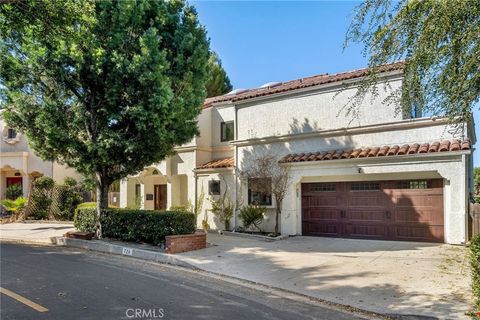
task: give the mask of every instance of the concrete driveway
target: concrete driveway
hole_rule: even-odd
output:
[[[424,243],[358,240],[308,237],[293,237],[286,240],[273,242],[214,234],[209,234],[208,241],[213,245],[206,249],[180,254],[185,260],[204,270],[244,279],[288,290],[326,300],[352,306],[371,311],[394,315],[411,315],[445,319],[457,319],[466,318],[464,312],[470,309],[471,296],[469,286],[470,279],[465,247],[438,244]]]

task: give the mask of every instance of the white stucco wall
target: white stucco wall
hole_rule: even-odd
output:
[[[203,189],[205,196],[202,208],[202,212],[198,215],[197,222],[197,227],[202,229],[202,222],[206,217],[211,229],[216,230],[223,230],[224,228],[223,222],[218,220],[211,211],[211,200],[221,197],[217,195],[209,195],[208,190],[208,181],[213,180],[220,180],[221,196],[226,192],[226,196],[235,205],[235,196],[234,192],[235,188],[235,180],[233,175],[233,171],[221,170],[221,172],[197,173],[197,182],[198,194],[199,196]],[[232,218],[230,222],[231,229],[234,227],[234,218]]]
[[[238,135],[235,139],[240,140],[296,133],[351,127],[355,127],[401,120],[403,115],[397,113],[394,104],[383,104],[384,100],[390,93],[401,85],[401,79],[390,80],[390,89],[385,88],[383,84],[378,84],[379,96],[373,99],[370,95],[367,95],[362,105],[357,109],[358,113],[355,118],[352,114],[347,115],[344,107],[357,90],[354,86],[339,92],[339,87],[326,88],[315,91],[309,91],[302,93],[297,93],[277,98],[271,98],[265,101],[247,102],[237,105]]]

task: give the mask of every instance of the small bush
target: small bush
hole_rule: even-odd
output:
[[[480,310],[480,235],[476,235],[476,236],[472,238],[470,246],[470,262],[472,277],[472,290],[474,298],[474,303],[476,308]]]
[[[259,226],[263,219],[266,212],[266,208],[261,206],[253,205],[247,205],[249,206],[244,206],[240,211],[239,217],[242,221],[245,228],[249,229],[253,226],[259,230],[260,231],[262,231],[260,227]]]
[[[20,184],[14,184],[7,187],[5,192],[6,198],[14,200],[18,198],[23,196],[23,192],[22,187]]]
[[[479,195],[474,195],[473,197],[474,199],[474,203],[480,203],[480,196]]]
[[[93,202],[83,203],[79,204],[75,210],[74,215],[74,225],[77,230],[83,232],[95,232],[96,230],[97,213],[96,212],[96,204]]]
[[[8,199],[0,200],[0,205],[1,205],[8,211],[15,214],[16,213],[22,210],[26,205],[28,201],[28,199],[23,197],[19,197],[14,200],[10,199]]]
[[[219,220],[224,224],[224,230],[230,230],[230,221],[233,216],[233,204],[230,200],[230,199],[223,197],[221,197],[217,199],[210,198],[211,206],[211,210],[215,217]]]
[[[58,210],[54,210],[56,211],[55,218],[59,220],[64,220],[71,221],[74,216],[74,212],[77,206],[81,203],[83,199],[82,194],[82,190],[75,179],[68,177],[64,178],[64,185],[56,186],[57,196],[55,204]]]

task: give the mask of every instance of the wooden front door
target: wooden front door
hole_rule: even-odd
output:
[[[166,210],[167,206],[167,186],[164,184],[160,185],[154,185],[154,209],[157,210]]]
[[[444,242],[444,234],[443,181],[439,178],[430,180],[376,181],[360,182],[302,183],[302,235],[309,235],[391,240],[414,241]]]

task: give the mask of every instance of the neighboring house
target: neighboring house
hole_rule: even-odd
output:
[[[402,85],[402,62],[381,67],[378,77],[379,96],[366,98],[356,114],[346,116],[344,106],[355,92],[357,83],[366,73],[365,69],[329,75],[320,75],[282,83],[269,83],[257,89],[234,91],[226,95],[207,99],[198,120],[200,135],[186,145],[176,148],[177,154],[160,163],[151,165],[136,175],[122,180],[120,190],[120,203],[122,207],[138,204],[144,209],[167,209],[174,206],[194,204],[203,192],[206,198],[198,218],[198,227],[206,217],[212,228],[221,228],[222,224],[212,218],[208,197],[217,197],[225,191],[238,210],[241,205],[255,202],[267,206],[269,210],[262,227],[266,230],[273,230],[275,201],[271,196],[253,192],[238,179],[237,173],[255,156],[264,153],[277,154],[280,165],[290,166],[291,181],[281,215],[281,233],[291,235],[309,235],[398,240],[431,241],[461,244],[468,239],[467,229],[469,193],[472,189],[472,146],[476,140],[473,123],[451,126],[444,118],[423,118],[397,112],[394,105],[385,103],[385,97]],[[237,211],[231,222],[232,228],[241,225]]]
[[[36,178],[42,176],[47,176],[52,178],[59,183],[63,183],[64,178],[68,176],[73,178],[80,179],[79,174],[73,169],[66,167],[55,162],[48,161],[44,161],[35,155],[28,145],[24,135],[12,128],[9,128],[2,119],[0,109],[0,195],[0,199],[5,199],[5,191],[7,187],[13,184],[18,184],[22,186],[24,196],[27,197],[30,190],[31,182]]]

